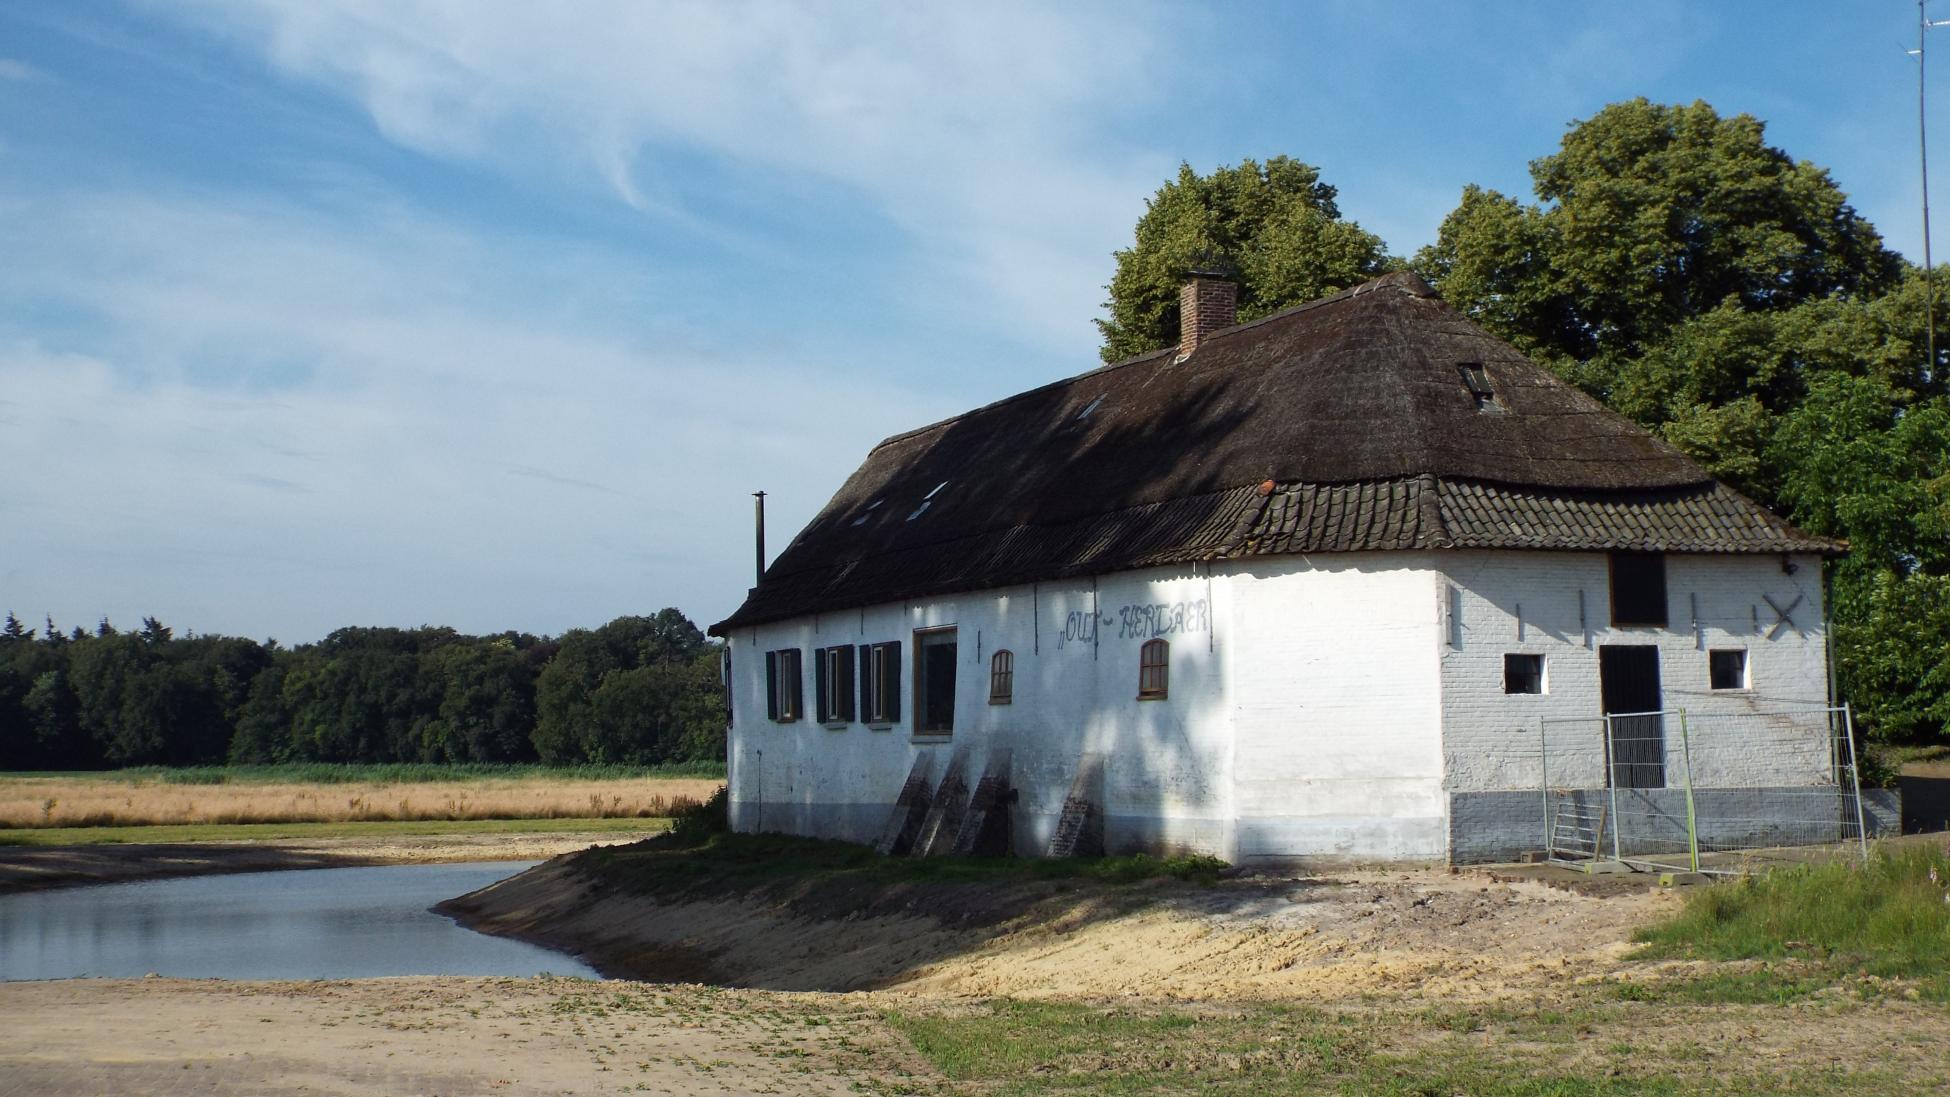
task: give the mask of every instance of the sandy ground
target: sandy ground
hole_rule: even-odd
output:
[[[403,835],[366,838],[286,839],[233,843],[130,844],[57,847],[0,846],[0,893],[188,875],[370,865],[480,861],[542,860],[597,845],[629,843],[656,831],[650,828],[641,834],[624,831],[422,836]]]
[[[888,990],[931,995],[1039,997],[1302,998],[1315,1001],[1405,991],[1449,1000],[1522,995],[1563,980],[1603,978],[1623,965],[1632,929],[1680,905],[1674,893],[1638,886],[1599,897],[1489,871],[1351,873],[1325,878],[1253,877],[1202,887],[1165,882],[1131,889],[1054,887],[999,899],[1022,908],[1021,916],[995,925],[960,925],[936,911],[902,911],[904,893],[857,897],[858,913],[842,917],[740,898],[660,904],[606,892],[554,861],[446,906],[466,924],[579,953],[601,971],[639,978],[700,980],[777,990]]]
[[[458,1095],[850,1093],[855,1076],[885,1073],[908,1054],[856,1006],[812,996],[787,997],[742,993],[734,1002],[712,989],[591,983],[573,980],[416,978],[314,983],[237,983],[167,980],[0,983],[0,1097],[63,1097],[86,1094],[345,1095]]]

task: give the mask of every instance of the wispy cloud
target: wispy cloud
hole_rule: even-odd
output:
[[[6,58],[0,58],[0,80],[23,82],[44,79],[46,75],[39,69],[22,61]]]
[[[740,361],[730,349],[702,356],[645,343],[640,331],[591,318],[639,313],[656,278],[617,256],[567,242],[488,238],[397,209],[320,210],[233,196],[69,194],[0,207],[0,247],[32,261],[0,268],[0,298],[36,301],[74,318],[70,328],[28,327],[0,309],[0,497],[9,501],[0,533],[0,590],[64,617],[155,612],[207,631],[272,631],[299,640],[345,623],[437,621],[475,629],[567,627],[673,603],[707,619],[728,611],[750,581],[747,562],[719,550],[747,539],[744,499],[754,469],[794,505],[781,519],[803,521],[889,423],[919,422],[948,410],[935,399],[850,379],[841,363]]]
[[[289,77],[328,87],[362,104],[380,130],[396,142],[431,154],[488,161],[530,157],[538,146],[561,149],[633,206],[659,216],[692,216],[670,176],[673,161],[697,155],[720,158],[732,176],[798,174],[855,188],[927,250],[956,258],[937,273],[983,295],[1017,327],[1075,350],[1088,350],[1109,247],[1121,239],[1170,161],[1105,144],[1105,122],[1140,118],[1155,105],[1156,75],[1170,31],[1161,12],[1022,4],[911,7],[840,4],[646,4],[617,0],[564,10],[516,4],[485,17],[477,4],[325,0],[299,5],[241,0],[208,0],[158,9],[228,35]]]

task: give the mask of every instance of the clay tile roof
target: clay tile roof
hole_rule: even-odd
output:
[[[1421,548],[1640,549],[1682,552],[1842,552],[1844,546],[1803,533],[1716,481],[1678,450],[1608,409],[1455,312],[1412,274],[1392,274],[1344,292],[1215,333],[1185,360],[1168,348],[1050,384],[883,441],[776,560],[737,612],[712,630],[889,601],[1163,564],[1267,554]],[[1479,364],[1493,397],[1479,401],[1459,367]]]

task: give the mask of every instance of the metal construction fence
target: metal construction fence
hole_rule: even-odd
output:
[[[1541,722],[1539,736],[1546,849],[1552,862],[1589,868],[1606,861],[1654,871],[1741,872],[1758,851],[1798,851],[1827,846],[1866,856],[1866,831],[1849,708],[1782,706],[1755,711],[1695,713],[1682,709]]]

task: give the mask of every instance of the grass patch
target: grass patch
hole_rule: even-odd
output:
[[[362,764],[294,763],[255,765],[170,767],[149,766],[100,771],[0,772],[0,787],[10,780],[71,779],[129,784],[208,785],[318,784],[401,784],[447,782],[524,780],[549,781],[590,781],[674,778],[725,779],[726,769],[722,762],[685,762],[653,766],[585,765],[555,767],[532,765],[381,763]]]
[[[1384,1006],[1328,1010],[1265,1002],[1195,1007],[997,1000],[970,1007],[901,1009],[884,1017],[947,1080],[949,1091],[1003,1097],[1055,1094],[1379,1094],[1406,1097],[1611,1097],[1628,1094],[1876,1094],[1914,1089],[1903,1068],[1876,1063],[1870,1070],[1839,1068],[1823,1054],[1779,1070],[1756,1067],[1738,1030],[1704,1034],[1698,1022],[1712,1015],[1703,1007],[1623,1003],[1594,995],[1565,1007],[1528,1008],[1494,1005],[1423,1010]]]
[[[370,837],[560,833],[637,833],[667,829],[668,820],[627,818],[550,818],[536,819],[443,820],[371,822],[153,825],[149,826],[0,829],[0,845],[47,846],[110,844],[159,844]]]
[[[1950,1001],[1950,882],[1950,851],[1938,843],[1904,842],[1876,846],[1865,863],[1852,860],[1782,868],[1706,888],[1690,896],[1679,915],[1635,934],[1646,957],[1793,961],[1809,971],[1919,980],[1926,996]]]
[[[584,865],[635,890],[665,892],[706,884],[713,889],[737,890],[805,879],[867,885],[1088,879],[1116,885],[1165,879],[1211,885],[1228,866],[1218,858],[1196,855],[1159,858],[1143,854],[1091,859],[936,857],[888,857],[859,844],[774,834],[713,833],[699,841],[667,840],[630,847],[608,847],[583,853]]]

